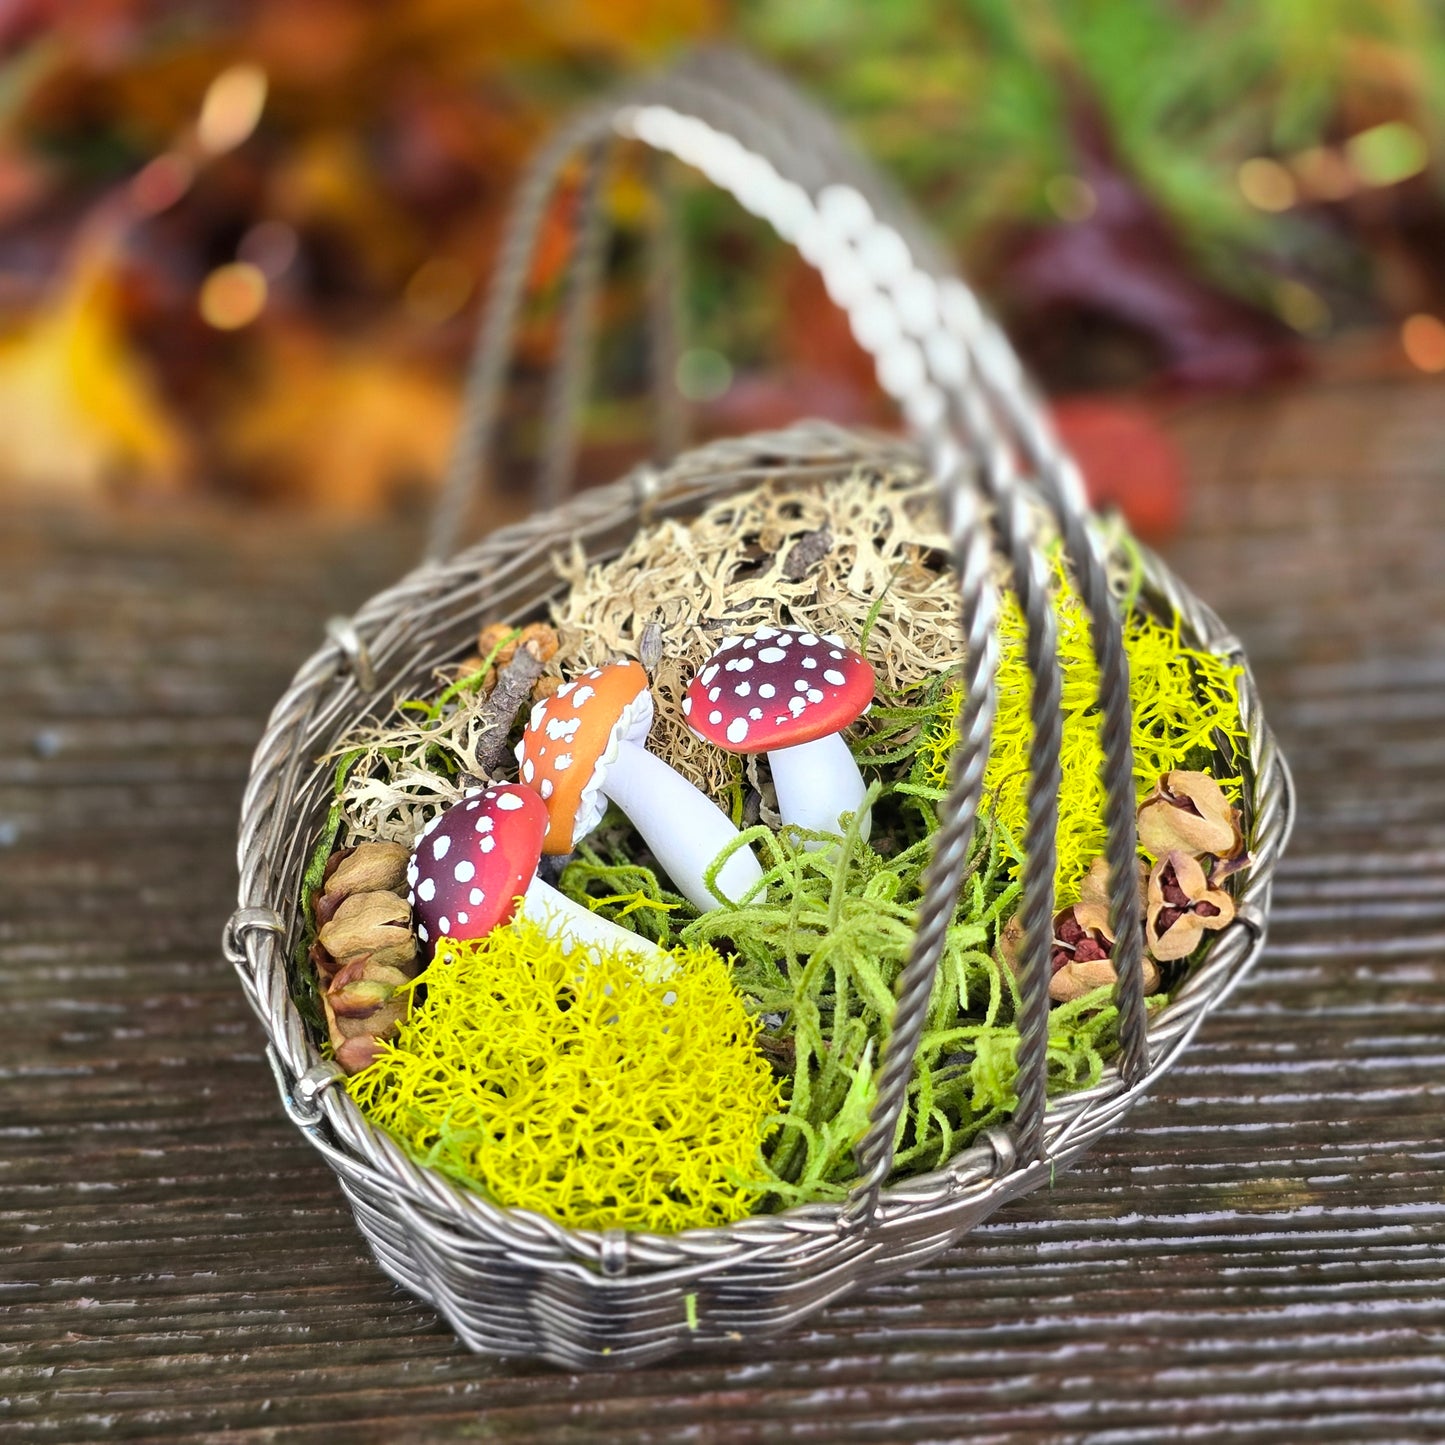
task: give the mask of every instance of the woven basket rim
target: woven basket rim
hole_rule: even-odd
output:
[[[1069,1161],[1109,1126],[1170,1067],[1204,1019],[1251,967],[1261,950],[1274,864],[1288,834],[1293,807],[1289,776],[1262,713],[1256,685],[1238,642],[1157,556],[1141,546],[1145,597],[1176,610],[1191,640],[1242,664],[1240,702],[1248,737],[1246,802],[1252,819],[1274,818],[1272,837],[1239,887],[1237,919],[1209,941],[1206,952],[1149,1022],[1149,1069],[1139,1083],[1127,1085],[1112,1061],[1096,1085],[1048,1099],[1044,1156],[1025,1171],[1014,1170],[1008,1139],[989,1131],[935,1170],[888,1181],[871,1238],[882,1238],[894,1225],[957,1207],[963,1198],[993,1190],[1003,1199],[1023,1189],[998,1190],[1005,1182]],[[804,1237],[842,1233],[842,1202],[819,1201],[673,1234],[571,1228],[539,1213],[497,1203],[411,1160],[338,1089],[326,1089],[318,1102],[332,1139],[292,1111],[292,1117],[343,1178],[348,1168],[380,1177],[393,1192],[401,1191],[416,1217],[497,1243],[502,1235],[550,1269],[581,1268],[590,1280],[624,1233],[631,1268],[646,1267],[649,1278],[684,1277],[738,1256],[794,1250]],[[825,476],[872,464],[923,466],[918,446],[892,434],[826,422],[800,422],[788,427],[702,444],[661,468],[644,463],[610,484],[582,492],[555,509],[503,527],[440,562],[426,562],[368,600],[353,618],[359,632],[395,627],[408,604],[475,578],[514,539],[546,522],[552,537],[571,537],[571,524],[612,515],[617,525],[642,526],[669,508],[701,504],[774,474],[786,485],[806,467]],[[249,854],[261,826],[250,826],[258,813],[271,822],[296,798],[296,771],[319,766],[280,748],[291,776],[276,776],[277,741],[298,743],[312,712],[292,716],[287,706],[299,693],[318,701],[330,680],[333,710],[342,696],[360,691],[350,679],[335,682],[339,652],[332,642],[304,661],[270,717],[247,790],[239,850],[242,909],[275,907],[289,925],[286,940],[269,934],[248,943],[242,977],[272,1044],[294,1077],[322,1062],[287,989],[287,952],[300,912],[299,873],[291,886]],[[271,874],[274,898],[257,889],[258,874]],[[366,711],[382,698],[375,688]],[[277,1011],[276,978],[284,996]]]

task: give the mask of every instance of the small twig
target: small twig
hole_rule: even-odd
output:
[[[494,775],[506,755],[508,736],[519,710],[529,698],[533,687],[542,674],[544,663],[535,644],[528,642],[520,645],[510,661],[500,671],[496,684],[479,713],[480,726],[475,752],[478,765],[489,777]]]
[[[834,540],[830,527],[825,523],[821,528],[803,535],[788,552],[781,566],[781,571],[784,578],[791,581],[801,581],[812,568],[832,551]]]
[[[663,655],[663,631],[660,622],[654,618],[646,623],[641,633],[638,645],[638,657],[642,666],[650,675],[654,673]]]

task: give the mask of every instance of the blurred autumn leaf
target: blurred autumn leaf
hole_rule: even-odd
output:
[[[836,110],[942,228],[1051,382],[1073,388],[1114,380],[1246,385],[1271,372],[1298,342],[1388,320],[1414,366],[1445,368],[1445,207],[1441,207],[1445,95],[1445,23],[1434,0],[760,0],[407,0],[253,0],[245,6],[153,4],[153,0],[15,0],[0,9],[0,408],[0,489],[92,498],[117,485],[218,487],[355,515],[435,482],[448,448],[471,330],[512,188],[529,153],[561,112],[681,45],[732,35],[783,64]],[[706,427],[737,427],[815,407],[846,419],[878,415],[866,364],[813,279],[732,205],[696,186],[681,189],[691,328],[679,385],[696,393]],[[621,164],[608,195],[612,284],[601,306],[602,379],[590,411],[609,466],[643,444],[648,359],[634,332],[646,293],[648,204],[636,165]],[[556,302],[572,242],[574,187],[546,221],[516,359],[524,410],[509,434],[535,442],[540,375],[556,336]]]
[[[26,325],[0,340],[0,412],[7,420],[0,432],[0,479],[10,488],[91,498],[122,482],[165,491],[177,484],[187,449],[182,433],[158,399],[152,378],[120,326],[116,284],[103,255],[82,253],[55,294]]]

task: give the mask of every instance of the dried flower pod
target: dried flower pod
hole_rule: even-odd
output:
[[[328,922],[322,926],[318,934],[319,943],[334,959],[349,960],[360,955],[369,955],[380,949],[403,949],[411,939],[410,910],[404,899],[389,890],[379,890],[350,896],[342,901]]]
[[[1109,925],[1108,862],[1101,857],[1092,864],[1082,883],[1079,902],[1058,912],[1054,917],[1049,996],[1055,1002],[1070,1002],[1094,990],[1117,981],[1117,972],[1112,958],[1115,936]],[[999,931],[1000,956],[1016,977],[1023,940],[1021,925],[1016,914]],[[1161,974],[1152,960],[1145,956],[1142,969],[1145,994],[1154,993],[1160,985]],[[1138,885],[1142,902],[1146,885],[1142,863]]]
[[[1211,854],[1221,858],[1235,858],[1244,852],[1238,809],[1232,808],[1220,787],[1206,772],[1178,770],[1163,775],[1154,792],[1138,807],[1139,842],[1156,860],[1176,851],[1195,855]]]
[[[371,1034],[363,1034],[345,1039],[334,1047],[333,1056],[334,1062],[348,1075],[357,1073],[374,1063],[382,1053],[384,1040]]]
[[[1185,958],[1194,951],[1206,930],[1217,930],[1226,926],[1235,916],[1234,901],[1227,892],[1211,888],[1201,863],[1186,852],[1175,851],[1169,853],[1156,864],[1149,877],[1146,922],[1146,940],[1151,953],[1161,961]]]
[[[401,844],[383,842],[368,842],[333,853],[326,864],[318,906],[324,900],[330,901],[330,907],[323,922],[328,920],[342,901],[351,895],[384,890],[399,891],[404,881],[408,852]]]

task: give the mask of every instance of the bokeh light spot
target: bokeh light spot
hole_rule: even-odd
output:
[[[210,325],[221,330],[236,330],[254,321],[265,307],[268,294],[268,283],[265,275],[258,266],[245,261],[227,264],[211,272],[202,285],[198,303],[201,316]]]
[[[1301,191],[1312,199],[1328,201],[1340,201],[1353,194],[1357,187],[1355,174],[1341,152],[1333,147],[1317,146],[1296,153],[1290,160],[1290,166]]]
[[[274,220],[260,221],[247,231],[237,246],[237,258],[258,268],[268,280],[274,281],[288,270],[295,260],[299,249],[299,240],[295,229],[285,222]]]
[[[1289,171],[1277,161],[1264,157],[1256,157],[1245,161],[1239,167],[1236,179],[1239,190],[1248,203],[1258,209],[1268,212],[1282,212],[1293,206],[1297,199],[1297,188]]]
[[[405,308],[413,319],[425,325],[433,326],[442,324],[454,317],[465,305],[473,289],[474,279],[470,269],[453,258],[434,257],[421,265],[408,281],[404,295]]]
[[[267,77],[260,67],[250,64],[238,64],[223,71],[212,80],[203,99],[196,131],[197,140],[202,149],[213,154],[220,154],[233,149],[249,138],[259,123],[267,96]]]
[[[1329,332],[1332,318],[1328,305],[1313,289],[1297,281],[1285,278],[1276,282],[1273,288],[1273,298],[1278,315],[1293,329],[1306,336],[1317,337]]]
[[[693,402],[706,402],[716,400],[724,395],[732,385],[733,373],[731,364],[722,354],[709,348],[692,348],[681,353],[676,366],[676,385],[683,397]]]
[[[1429,162],[1429,144],[1417,128],[1403,121],[1394,121],[1372,127],[1351,137],[1345,147],[1349,162],[1360,179],[1369,185],[1382,186],[1395,184],[1423,171]]]
[[[180,199],[190,187],[194,174],[192,164],[183,156],[172,151],[152,159],[130,181],[130,197],[135,208],[141,215],[154,215],[166,210]]]
[[[1044,184],[1044,196],[1048,205],[1062,220],[1072,223],[1082,222],[1092,216],[1097,206],[1097,198],[1093,187],[1079,177],[1067,174],[1060,174],[1049,178]]]
[[[1445,321],[1429,313],[1417,313],[1406,319],[1400,329],[1401,344],[1409,361],[1420,370],[1431,374],[1445,372]]]

